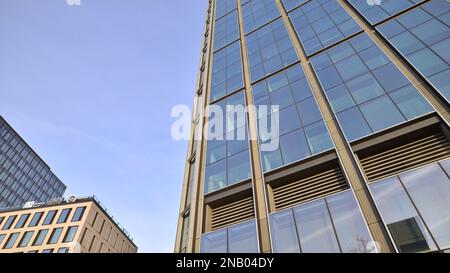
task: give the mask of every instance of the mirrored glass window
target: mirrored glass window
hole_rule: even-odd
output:
[[[363,253],[368,251],[371,252],[376,251],[373,249],[367,249],[374,246],[370,245],[371,239],[370,235],[362,217],[361,218],[361,213],[357,203],[351,191],[347,191],[347,192],[327,198],[327,202],[336,232],[340,242],[340,246],[343,252],[352,253]]]
[[[211,114],[210,125],[211,129],[210,138],[207,145],[205,185],[205,193],[214,191],[230,185],[244,181],[251,177],[251,172],[249,148],[245,107],[244,92],[240,92],[213,104],[221,108],[223,113],[217,113]],[[229,107],[238,107],[245,110],[243,112],[239,112],[235,109]],[[211,124],[217,121],[221,121],[219,123]],[[221,135],[217,130],[221,130]]]
[[[258,241],[256,229],[256,220],[251,220],[216,231],[208,233],[202,235],[201,246],[201,253],[258,253]]]
[[[228,228],[228,249],[229,253],[253,253],[257,252],[258,248],[258,241],[256,231],[256,221],[250,221],[245,223]]]
[[[282,19],[281,18],[257,30],[246,37],[248,59],[250,67],[251,80],[254,82],[291,64],[299,60]]]
[[[333,229],[330,216],[324,199],[322,199],[299,207],[294,209],[294,213],[296,221],[299,237],[300,235],[300,243],[303,253],[336,253],[340,252],[336,236]]]
[[[450,70],[449,66],[450,58],[449,50],[450,46],[450,33],[449,29],[450,7],[450,3],[445,0],[433,0],[426,4],[404,14],[377,27],[378,31],[418,70],[444,98],[450,101]]]
[[[289,17],[293,24],[297,34],[307,54],[310,55],[343,39],[344,38],[361,31],[361,29],[336,0],[312,0],[289,13]]]
[[[246,34],[257,29],[271,21],[281,16],[274,0],[252,0],[243,4],[242,8],[243,16],[244,29]]]
[[[271,235],[274,253],[289,252],[317,253],[324,252],[328,253],[332,252],[359,253],[376,252],[377,250],[372,247],[370,235],[354,196],[351,191],[344,191],[344,192],[310,202],[288,209],[278,212],[272,213],[269,217],[271,229]]]
[[[292,210],[288,210],[278,213],[270,215],[270,223],[272,239],[274,253],[299,253],[300,251],[297,232]]]
[[[216,51],[235,41],[239,39],[239,34],[238,19],[236,10],[223,17],[215,22],[214,37],[214,51]]]
[[[369,0],[346,0],[361,14],[373,25],[380,22],[405,10],[425,0],[370,0]]]
[[[309,1],[310,0],[281,0],[286,11],[289,11]]]
[[[216,0],[216,19],[219,19],[225,15],[236,9],[237,9],[237,1],[235,0]]]
[[[352,141],[420,116],[433,111],[429,104],[400,71],[372,41],[366,34],[362,34],[325,51],[311,58],[314,70],[340,124],[348,141]]]
[[[238,41],[220,50],[213,54],[212,76],[211,85],[211,101],[214,101],[243,87],[243,79],[242,66],[241,49],[239,41]]]
[[[278,140],[280,144],[278,150],[269,152],[261,151],[263,166],[265,172],[270,171],[278,167],[290,164],[310,156],[333,148],[333,144],[329,135],[321,114],[303,70],[300,65],[295,65],[252,86],[253,95],[256,106],[266,105],[268,110],[271,111],[271,106],[278,106],[279,123],[272,125],[272,117],[276,123],[276,115],[272,112],[265,115],[260,112],[258,122],[260,134],[260,143],[266,143]],[[276,126],[279,128],[279,135],[274,136],[269,134]],[[267,129],[264,128],[267,123]]]
[[[447,216],[450,215],[450,205],[448,201],[450,196],[450,180],[444,166],[448,165],[450,160],[445,161],[420,168],[396,176],[372,183],[370,187],[382,217],[390,232],[399,251],[402,252],[426,252],[440,249],[444,250],[450,247],[450,221]]]

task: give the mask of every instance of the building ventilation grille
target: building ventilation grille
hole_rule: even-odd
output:
[[[299,204],[305,202],[339,192],[349,188],[348,184],[339,167],[331,170],[324,171],[309,177],[274,188],[273,189],[273,193],[275,208],[276,211],[282,210]]]
[[[370,183],[404,171],[450,157],[450,144],[447,138],[441,133],[437,133],[388,150],[383,152],[360,159],[362,167]]]
[[[252,196],[246,198],[221,206],[212,209],[211,222],[211,231],[217,230],[228,226],[252,219],[255,217],[254,211],[253,200]]]

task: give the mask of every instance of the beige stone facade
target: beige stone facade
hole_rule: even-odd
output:
[[[57,202],[53,204],[35,204],[30,208],[13,209],[0,211],[0,253],[137,253],[137,247],[126,232],[120,227],[116,223],[95,198],[91,197]]]

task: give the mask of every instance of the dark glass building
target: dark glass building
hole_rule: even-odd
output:
[[[0,115],[0,208],[21,206],[30,201],[41,202],[45,202],[54,198],[58,198],[62,197],[66,189],[66,187],[56,176],[47,165]]]
[[[278,110],[263,115],[254,108],[245,113],[244,121],[223,133],[228,135],[243,127],[249,137],[243,140],[193,139],[189,144],[175,247],[175,252],[449,252],[450,246],[450,66],[450,2],[443,0],[209,0],[207,9],[191,136],[207,131],[209,118],[203,114],[209,105],[225,106],[230,105],[278,106]],[[260,121],[278,115],[279,134],[273,137],[260,130]],[[279,144],[277,149],[268,151],[261,147],[275,139]]]

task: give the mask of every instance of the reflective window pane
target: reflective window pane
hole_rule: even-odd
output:
[[[232,185],[233,184],[247,179],[251,177],[251,171],[249,154],[248,150],[241,153],[233,156],[232,156],[227,159],[228,171],[227,169],[228,175],[228,185]]]
[[[71,209],[69,208],[67,209],[63,209],[61,212],[59,217],[57,221],[58,224],[63,223],[65,223],[66,222],[71,211]]]
[[[27,231],[29,232],[25,232],[22,238],[19,243],[18,247],[24,247],[28,246],[29,243],[34,233],[34,231]]]
[[[207,166],[206,168],[205,183],[206,188],[205,191],[208,192],[214,191],[224,187],[227,185],[226,172],[226,160],[221,160],[223,161],[216,162]]]
[[[363,116],[358,108],[355,107],[337,114],[337,117],[347,139],[350,141],[360,138],[370,133],[371,130]]]
[[[371,238],[366,225],[357,204],[354,196],[351,191],[347,191],[347,192],[327,198],[327,201],[331,215],[336,231],[339,242],[343,252],[352,253],[357,253],[376,252],[376,249],[369,249],[366,247],[370,246]]]
[[[322,152],[330,149],[334,146],[326,128],[324,121],[320,121],[318,122],[310,125],[306,127],[305,126],[305,131],[309,145],[310,145],[311,153],[314,154]]]
[[[4,234],[0,234],[0,246],[2,244],[4,239],[5,239],[6,235]]]
[[[282,0],[283,5],[287,11],[289,11],[307,2],[309,0]]]
[[[252,0],[247,3],[243,4],[242,8],[243,16],[244,28],[246,35],[250,32],[281,16],[276,5],[275,1],[271,0]]]
[[[299,130],[295,131],[282,136],[280,139],[280,143],[281,149],[283,156],[284,163],[287,164],[294,162],[307,157],[310,155],[309,147],[303,130]]]
[[[30,216],[30,214],[23,214],[25,215],[21,215],[18,221],[15,226],[16,230],[18,228],[22,228],[26,225],[25,224]]]
[[[336,253],[340,252],[336,237],[332,226],[330,217],[324,200],[319,200],[306,205],[301,206],[295,209],[294,210],[300,241],[301,249],[303,253]]]
[[[296,9],[288,13],[290,18],[307,54],[310,55],[321,49],[331,45],[361,30],[361,29],[348,14],[339,4],[337,1],[331,0],[313,0]]]
[[[54,244],[58,243],[60,237],[62,232],[63,228],[55,228],[52,232],[49,239],[47,243],[50,244]]]
[[[67,229],[67,230],[63,240],[64,243],[68,243],[73,241],[75,236],[78,229],[78,226],[72,226]]]
[[[372,129],[375,132],[394,125],[400,123],[405,120],[405,119],[400,112],[396,107],[392,101],[386,96],[380,97],[360,105],[361,111]]]
[[[434,165],[409,172],[399,176],[414,203],[437,242],[438,245],[441,249],[450,248],[450,204],[449,200],[450,196],[450,180],[437,163]]]
[[[251,221],[238,225],[229,228],[228,233],[228,238],[229,250],[228,248],[229,253],[258,253],[258,241],[256,231],[256,221]]]
[[[424,1],[422,0],[384,0],[380,1],[356,0],[349,0],[347,1],[372,24],[375,24],[388,18],[401,12],[406,9],[411,7],[417,3]]]
[[[31,221],[30,222],[29,227],[34,227],[38,225],[43,215],[43,212],[38,212],[34,214]]]
[[[222,230],[205,234],[202,237],[201,248],[201,252],[204,253],[227,253],[227,230],[225,229],[226,230]]]
[[[366,34],[362,34],[327,50],[311,58],[313,68],[340,124],[348,141],[352,141],[401,123],[433,111],[429,104],[400,71],[375,44]]]
[[[233,10],[235,10],[237,7],[237,1],[235,0],[216,0],[216,17],[217,19],[222,17],[227,14]]]
[[[273,253],[299,253],[300,251],[298,240],[297,232],[293,216],[292,210],[287,210],[282,212],[281,212],[270,215],[270,220],[271,236],[273,248]]]
[[[284,253],[303,252],[323,252],[327,253],[334,252],[346,252],[357,253],[376,252],[376,249],[367,249],[371,240],[369,233],[355,199],[351,191],[344,191],[344,192],[301,205],[296,207],[271,214],[269,218],[270,222],[272,243],[275,253],[286,252]]]
[[[234,11],[216,21],[215,25],[214,36],[214,50],[216,51],[235,41],[239,39],[239,33],[238,22],[237,11]]]
[[[445,160],[440,163],[440,164],[442,167],[446,172],[449,177],[450,175],[450,159],[446,160]]]
[[[327,95],[334,112],[340,112],[344,110],[348,109],[354,106],[355,104],[352,97],[349,92],[345,85],[340,85],[336,87],[329,90]]]
[[[377,205],[379,209],[383,219],[389,230],[399,251],[402,252],[423,252],[437,249],[429,233],[410,200],[400,182],[397,178],[389,178],[380,182],[372,183],[370,187]]]
[[[450,73],[448,65],[449,61],[450,33],[448,29],[449,21],[443,18],[449,18],[450,14],[450,3],[445,0],[433,0],[394,19],[380,25],[377,29],[428,81],[443,96],[450,102]]]
[[[222,114],[215,113],[220,116],[210,118],[210,126],[215,123],[214,128],[209,128],[209,131],[216,134],[207,137],[211,140],[208,140],[206,153],[205,194],[242,181],[251,178],[249,147],[245,108],[245,98],[243,92],[239,92],[217,102],[213,105],[221,108]],[[222,132],[217,127],[224,126]],[[238,112],[240,107],[245,112]],[[217,135],[218,132],[223,133],[223,136]]]
[[[3,247],[3,249],[9,249],[13,248],[16,243],[17,240],[20,234],[21,233],[12,233],[8,238]]]
[[[301,119],[303,126],[306,126],[316,122],[322,120],[322,116],[320,112],[314,97],[307,98],[309,99],[304,100],[297,104],[297,108],[300,114]]]
[[[5,222],[5,223],[2,228],[2,230],[9,230],[17,217],[17,215],[11,215],[13,216],[9,216]]]
[[[57,210],[53,210],[48,212],[47,213],[47,214],[43,222],[43,225],[50,225],[52,224],[57,212]]]
[[[85,210],[86,210],[86,207],[78,207],[75,211],[73,216],[71,220],[71,222],[74,222],[81,221],[82,217],[83,218]]]
[[[417,93],[415,89],[411,86],[407,86],[391,93],[391,96],[394,102],[399,108],[406,118],[411,119],[419,116],[424,113],[431,112],[433,109],[419,93]]]
[[[238,41],[218,51],[213,54],[212,74],[211,85],[211,102],[218,99],[243,87],[242,61],[241,54],[241,50],[239,41]]]
[[[280,18],[248,35],[246,38],[248,58],[250,69],[251,78],[252,82],[256,81],[289,65],[297,61],[298,59],[287,31],[281,18]]]
[[[263,167],[264,172],[268,172],[272,170],[276,169],[282,166],[283,166],[283,162],[280,149],[278,148],[277,150],[273,151],[261,151],[261,155]]]
[[[298,161],[307,157],[324,151],[333,148],[333,144],[330,137],[317,104],[312,94],[311,88],[307,80],[302,67],[299,65],[295,65],[260,82],[252,86],[253,94],[257,101],[258,107],[266,103],[268,107],[273,106],[279,106],[279,123],[272,124],[272,119],[276,117],[273,113],[269,115],[264,115],[260,113],[258,122],[259,134],[262,143],[266,143],[270,140],[275,141],[279,139],[280,144],[280,148],[275,151],[261,151],[263,167],[265,172]],[[272,136],[268,133],[278,124],[279,132],[279,136]],[[267,130],[264,130],[264,124],[267,124]]]
[[[216,231],[205,234],[202,235],[201,246],[201,253],[258,253],[258,242],[256,228],[256,220],[251,220]]]
[[[41,246],[44,242],[45,239],[47,235],[49,230],[47,229],[43,230],[40,230],[37,234],[34,240],[32,245],[35,246]]]

